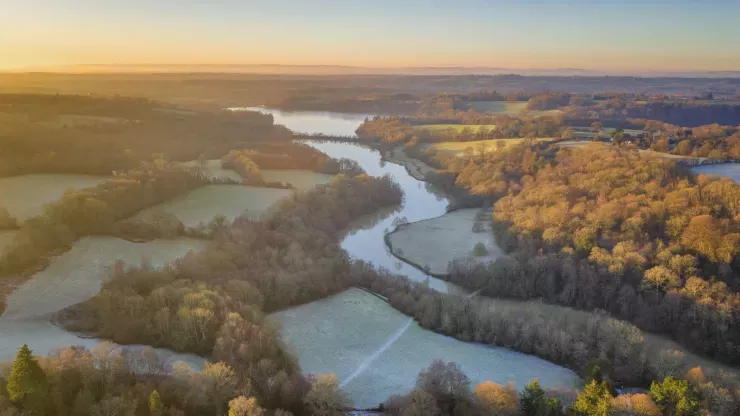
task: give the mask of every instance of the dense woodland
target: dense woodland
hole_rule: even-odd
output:
[[[543,298],[553,302],[585,309],[604,309],[649,331],[670,333],[680,342],[706,355],[735,364],[740,354],[738,279],[738,207],[740,192],[735,182],[703,177],[693,180],[668,160],[644,158],[635,153],[596,145],[583,150],[561,151],[553,160],[538,163],[534,149],[521,148],[504,155],[491,155],[450,164],[452,170],[458,169],[457,184],[499,198],[493,209],[499,244],[513,257],[490,266],[455,265],[451,270],[451,280],[492,295],[522,298]]]
[[[272,116],[254,112],[210,111],[198,111],[176,107],[143,99],[116,97],[42,95],[0,95],[0,177],[30,173],[58,173],[109,174],[113,171],[124,171],[137,168],[141,162],[157,158],[185,162],[199,158],[212,159],[220,158],[234,149],[249,149],[253,160],[263,169],[276,168],[311,169],[319,172],[338,173],[336,166],[329,166],[331,159],[313,149],[293,143],[291,133],[285,128],[273,125]]]

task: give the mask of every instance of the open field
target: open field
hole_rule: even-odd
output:
[[[314,186],[328,183],[333,177],[332,175],[313,172],[309,170],[295,169],[262,169],[260,172],[265,180],[269,182],[275,182],[273,181],[292,184],[294,188],[300,190],[312,188]]]
[[[482,224],[482,231],[477,233],[472,231],[479,209],[463,209],[448,213],[440,217],[408,224],[402,226],[387,236],[387,240],[393,253],[406,261],[424,268],[428,267],[431,274],[436,275],[446,275],[449,262],[455,259],[467,258],[471,261],[493,261],[505,254],[497,245],[490,229],[490,218],[488,214]],[[488,253],[484,256],[476,257],[473,253],[473,247],[479,243],[484,244]]]
[[[533,378],[538,378],[545,387],[572,387],[580,381],[572,371],[543,360],[506,349],[463,342],[422,329],[418,324],[376,296],[359,289],[351,289],[332,297],[276,313],[269,316],[281,323],[283,338],[296,354],[305,373],[335,373],[357,408],[372,407],[386,400],[390,395],[404,393],[413,388],[418,372],[428,366],[436,358],[456,362],[470,378],[473,386],[482,381],[490,380],[503,384],[511,380],[521,388]]]
[[[472,101],[467,103],[477,111],[482,113],[497,114],[516,115],[527,110],[527,102],[518,101],[514,102],[502,101]]]
[[[506,139],[497,139],[477,141],[457,142],[442,142],[429,145],[427,147],[456,156],[460,157],[464,155],[466,149],[470,148],[474,150],[478,150],[482,144],[486,152],[497,151],[497,145],[499,141],[503,142],[507,147],[514,146],[530,139],[518,138],[508,138]],[[536,141],[548,141],[553,139],[547,138],[537,138]]]
[[[696,174],[715,175],[732,179],[736,182],[740,183],[740,163],[724,163],[726,164],[704,165],[691,167],[690,171]]]
[[[110,178],[103,176],[68,174],[33,174],[19,176],[0,178],[0,200],[12,216],[21,221],[43,214],[44,205],[57,200],[69,189],[80,189],[94,186]]]
[[[133,243],[113,237],[83,237],[73,245],[72,249],[55,259],[47,268],[33,276],[6,298],[6,310],[0,318],[0,322],[7,320],[28,320],[45,316],[86,300],[97,294],[103,281],[108,278],[110,269],[118,259],[131,266],[139,265],[143,259],[155,266],[161,266],[185,255],[188,251],[204,249],[206,241],[183,238],[171,240],[156,240],[144,243]]]
[[[210,178],[217,179],[231,179],[241,183],[243,178],[234,170],[222,168],[221,161],[220,159],[210,159],[202,162],[196,160],[183,163],[183,165],[190,167],[200,167]]]
[[[292,191],[288,189],[280,189],[256,187],[240,185],[207,185],[184,194],[172,200],[141,211],[131,219],[147,222],[154,212],[163,212],[171,214],[178,218],[186,227],[197,227],[201,222],[207,223],[219,215],[224,215],[228,221],[232,221],[246,212],[249,215],[259,216],[264,212],[274,203],[283,197],[289,195]]]
[[[474,132],[476,132],[482,128],[485,128],[491,130],[495,129],[497,125],[476,125],[454,124],[427,124],[423,125],[414,126],[414,130],[423,130],[428,131],[432,133],[443,133],[449,130],[454,131],[455,135],[459,133],[466,129],[470,129]]]

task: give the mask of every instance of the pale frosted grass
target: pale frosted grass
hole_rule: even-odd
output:
[[[43,214],[44,210],[44,205],[59,200],[66,190],[93,187],[111,178],[110,177],[89,175],[63,174],[34,174],[28,175],[0,178],[0,202],[7,209],[11,216],[21,221]]]

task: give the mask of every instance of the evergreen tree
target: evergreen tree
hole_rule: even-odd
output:
[[[538,380],[534,379],[529,384],[519,395],[521,411],[523,416],[540,416],[545,407],[546,402],[544,389],[539,384]]]
[[[521,415],[526,416],[564,416],[562,405],[557,398],[546,398],[544,390],[535,378],[529,384],[519,395]]]
[[[612,408],[611,404],[612,398],[608,384],[605,381],[600,383],[593,379],[581,394],[579,394],[573,406],[573,414],[581,416],[608,416],[612,414]]]
[[[161,400],[160,396],[157,390],[153,390],[149,398],[149,405],[150,415],[156,416],[161,415],[163,408],[163,404]]]
[[[689,385],[688,381],[668,376],[661,383],[653,382],[650,389],[650,395],[663,414],[673,416],[691,416],[698,415],[700,411],[700,402],[697,392]]]
[[[6,388],[9,398],[16,403],[21,405],[27,414],[36,415],[44,415],[45,399],[48,387],[45,371],[41,367],[29,348],[24,344],[18,351],[9,376]]]

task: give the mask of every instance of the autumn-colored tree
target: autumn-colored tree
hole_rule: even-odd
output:
[[[247,398],[243,396],[239,396],[229,402],[229,409],[228,416],[264,416],[264,410],[258,406],[256,398],[253,397]]]
[[[620,395],[612,399],[612,408],[614,413],[620,415],[649,416],[661,416],[661,411],[648,394],[641,394],[624,395]]]
[[[499,415],[513,415],[518,413],[520,408],[519,406],[517,394],[512,385],[509,385],[505,387],[490,381],[487,381],[478,385],[475,389],[475,394],[478,402],[488,411],[492,414]]]
[[[722,243],[720,226],[716,219],[709,215],[699,215],[691,219],[688,225],[681,235],[681,242],[688,248],[702,255],[711,261],[718,261],[717,250]]]
[[[350,407],[350,400],[341,389],[335,375],[333,374],[326,374],[322,375],[318,375],[312,380],[311,387],[304,400],[305,404],[310,415],[315,416],[336,416],[343,415],[346,409]]]

